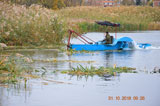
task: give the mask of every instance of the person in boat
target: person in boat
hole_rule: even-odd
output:
[[[105,44],[112,44],[113,38],[113,36],[110,36],[108,32],[106,32],[105,41],[106,41]]]

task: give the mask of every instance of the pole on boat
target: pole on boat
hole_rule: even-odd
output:
[[[115,29],[115,39],[117,39],[117,26]]]
[[[81,40],[79,39],[81,41],[85,44],[87,43],[90,44],[90,42],[89,42],[79,34],[76,32],[72,30],[68,30],[69,31],[69,38],[68,38],[67,51],[70,48],[70,39],[71,39],[71,35],[72,35],[72,33],[75,33],[77,36],[84,40],[84,41]],[[86,38],[88,38],[90,41],[91,39],[88,38],[87,36]],[[94,41],[92,40],[92,41]],[[84,41],[86,41],[84,42]],[[85,43],[85,42],[87,42]]]
[[[72,32],[73,31],[69,30],[69,36],[68,40],[67,49],[68,50],[70,46],[70,41]]]
[[[72,30],[76,35],[82,39],[89,44],[91,43],[89,42],[76,32]]]
[[[76,32],[72,30],[69,30],[70,34],[68,41],[68,44],[70,44],[70,38],[72,33],[74,33],[79,37],[85,41],[86,43],[90,44],[90,42],[89,42],[79,34]]]

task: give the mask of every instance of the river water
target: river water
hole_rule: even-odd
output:
[[[31,79],[28,83],[25,89],[23,84],[16,86],[12,86],[8,88],[0,87],[0,106],[108,106],[106,105],[113,106],[160,106],[160,100],[159,102],[160,94],[160,73],[154,74],[152,72],[155,67],[160,68],[160,31],[143,31],[139,32],[132,32],[118,33],[117,35],[118,37],[127,36],[132,38],[135,42],[140,43],[148,43],[152,44],[152,47],[145,49],[138,49],[122,51],[100,51],[89,53],[79,53],[68,56],[66,53],[62,52],[52,49],[44,49],[12,50],[7,50],[2,52],[13,53],[19,53],[32,58],[34,60],[34,63],[30,65],[35,69],[40,70],[44,67],[48,73],[44,79]],[[135,67],[138,73],[123,73],[118,76],[109,78],[105,78],[96,76],[90,77],[82,77],[66,75],[59,72],[62,70],[66,70],[79,65],[88,66],[93,66],[98,67],[102,66],[106,67],[111,66],[112,68],[115,63],[118,67],[119,66]],[[104,37],[104,33],[88,33],[87,36],[89,36],[93,39],[97,41]],[[53,60],[53,59],[60,60],[57,62],[51,62],[47,60]],[[81,43],[75,40],[72,40],[72,43],[76,42]],[[52,73],[56,70],[60,70],[55,73]],[[112,32],[111,35],[115,35]]]

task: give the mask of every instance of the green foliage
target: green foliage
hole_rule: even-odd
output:
[[[65,7],[64,0],[58,0],[58,8],[60,9],[64,7]]]
[[[149,0],[147,4],[150,6],[153,6],[153,0]]]
[[[114,76],[115,74],[115,76],[119,73],[134,73],[136,72],[132,70],[135,70],[135,68],[125,67],[114,67],[116,68],[108,67],[101,67],[97,68],[92,66],[90,67],[84,67],[81,65],[80,65],[75,68],[71,67],[73,68],[70,70],[61,71],[62,74],[79,75],[77,76],[81,75],[82,76],[86,75],[89,76],[97,75],[100,76],[106,75],[110,75]]]

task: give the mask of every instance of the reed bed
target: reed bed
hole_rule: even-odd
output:
[[[62,43],[65,29],[63,23],[64,23],[57,14],[53,10],[45,8],[39,5],[36,5],[34,4],[29,7],[24,6],[26,5],[21,5],[9,4],[4,2],[0,2],[0,42],[2,42],[6,44],[12,46],[10,45],[18,46],[16,45],[24,46],[33,45],[37,46],[49,44],[58,44]]]

